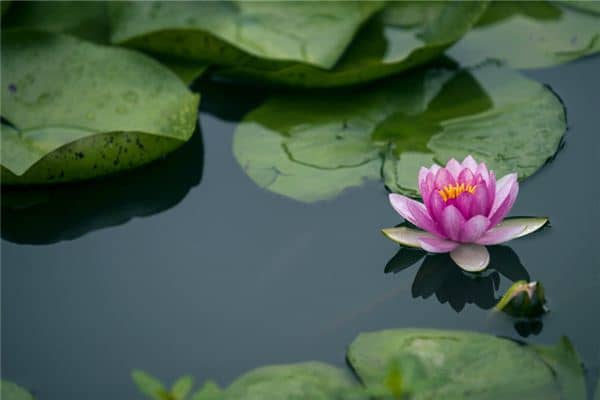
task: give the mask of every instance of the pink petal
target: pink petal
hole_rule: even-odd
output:
[[[488,218],[482,215],[476,215],[465,222],[460,232],[460,241],[464,243],[473,243],[478,239],[485,233],[489,226],[489,222]]]
[[[472,184],[473,180],[474,180],[475,176],[471,170],[467,169],[463,169],[460,173],[457,179],[457,183],[460,184],[464,183],[465,185],[470,184]]]
[[[441,220],[440,220],[442,229],[448,238],[455,241],[458,241],[460,237],[460,232],[463,224],[465,223],[465,219],[460,212],[456,207],[452,205],[447,205],[442,212]]]
[[[488,200],[490,204],[489,210],[491,211],[491,207],[493,204],[495,200],[496,194],[496,181],[495,174],[493,171],[489,171],[489,182],[487,182],[488,196]],[[488,214],[489,216],[489,211]]]
[[[485,182],[489,185],[490,179],[490,172],[487,167],[485,163],[481,162],[478,166],[476,172],[476,174],[480,175]]]
[[[470,155],[469,155],[463,160],[462,165],[463,168],[467,168],[472,171],[471,172],[475,173],[477,170],[478,165],[477,164],[473,157]]]
[[[450,256],[457,265],[464,270],[470,272],[479,272],[485,269],[489,263],[490,258],[488,250],[483,246],[472,244],[464,244],[459,246],[450,253]]]
[[[443,209],[448,205],[444,201],[441,196],[437,191],[432,191],[430,194],[426,204],[427,204],[427,208],[432,219],[437,222],[441,221],[441,217]]]
[[[521,226],[496,226],[488,231],[476,241],[477,244],[486,245],[493,245],[502,243],[513,239],[520,236],[526,227]]]
[[[422,248],[428,252],[437,253],[447,253],[453,250],[459,246],[459,243],[445,239],[435,237],[431,237],[423,236],[418,239]]]
[[[470,216],[479,215],[488,215],[491,208],[491,203],[489,200],[489,194],[488,189],[485,182],[481,182],[477,187],[474,194],[473,193],[470,208],[468,213]]]
[[[426,185],[427,180],[427,176],[429,173],[429,169],[425,168],[426,167],[421,167],[419,171],[418,178],[418,185],[421,195],[426,192],[427,184]]]
[[[494,201],[492,206],[491,213],[494,213],[509,195],[512,187],[517,181],[517,176],[516,172],[505,176],[496,182]]]
[[[455,180],[456,179],[457,179],[460,173],[463,168],[459,162],[455,159],[453,158],[448,161],[446,165],[446,169],[451,173]]]
[[[448,170],[444,168],[440,168],[436,174],[435,181],[435,187],[440,189],[448,185],[453,185],[455,184],[455,180],[454,178]]]
[[[439,169],[443,168],[440,165],[436,164],[432,164],[432,165],[429,169],[431,173],[435,176],[439,170]]]
[[[393,193],[389,195],[389,200],[393,208],[404,218],[413,224],[424,230],[437,233],[438,230],[435,224],[427,212],[427,210],[423,204],[404,196]]]
[[[536,231],[548,223],[548,219],[541,217],[520,217],[507,219],[488,231],[479,240],[475,241],[480,244],[491,245],[500,243],[527,235]]]
[[[459,210],[465,219],[472,217],[469,213],[471,205],[473,198],[473,194],[466,192],[464,192],[456,198],[452,204]]]
[[[494,212],[493,206],[490,215],[490,222],[491,226],[494,226],[504,219],[514,204],[518,195],[519,187],[518,183],[515,179],[512,184],[508,190],[508,194],[503,201]]]

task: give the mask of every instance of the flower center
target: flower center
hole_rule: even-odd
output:
[[[457,198],[461,194],[465,192],[472,194],[474,194],[476,189],[477,185],[473,185],[467,184],[461,183],[463,184],[447,185],[442,189],[437,191],[445,202],[449,201],[448,200]]]

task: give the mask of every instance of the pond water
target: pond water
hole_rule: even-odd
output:
[[[14,196],[33,205],[26,210],[2,209],[2,376],[28,388],[41,400],[76,398],[96,399],[140,397],[129,376],[132,368],[142,368],[168,382],[185,373],[226,384],[245,371],[263,365],[316,359],[343,366],[346,348],[359,332],[401,327],[421,327],[473,330],[538,343],[555,343],[563,334],[571,340],[584,361],[589,387],[597,380],[600,363],[600,262],[597,250],[600,190],[598,184],[600,79],[600,56],[553,68],[526,72],[527,76],[551,86],[566,105],[569,127],[564,146],[554,161],[524,183],[511,215],[545,215],[551,219],[552,227],[532,236],[509,243],[511,249],[496,249],[504,264],[480,281],[469,280],[446,264],[433,262],[420,263],[396,273],[384,273],[385,266],[400,248],[382,236],[378,230],[402,222],[388,203],[384,185],[373,181],[331,200],[307,205],[258,188],[237,164],[232,153],[232,135],[238,119],[261,100],[257,90],[242,90],[215,84],[201,83],[202,99],[200,127],[194,139],[172,156],[141,170],[103,181],[65,187],[52,193],[2,193],[5,207]],[[515,278],[528,277],[545,285],[551,311],[540,323],[518,323],[504,316],[493,316],[488,310]]]

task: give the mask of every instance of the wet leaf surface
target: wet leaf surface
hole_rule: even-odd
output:
[[[64,35],[30,31],[3,31],[2,81],[8,83],[2,89],[2,177],[4,183],[53,183],[85,179],[103,175],[145,164],[172,151],[190,138],[195,128],[199,96],[190,93],[175,75],[152,59],[133,51],[96,45]]]

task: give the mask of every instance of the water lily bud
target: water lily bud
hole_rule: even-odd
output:
[[[543,286],[538,282],[517,281],[509,288],[495,307],[496,310],[504,312],[514,317],[538,317],[547,311],[545,304],[546,303]]]

